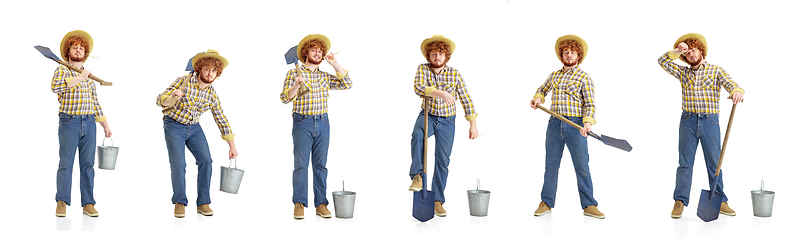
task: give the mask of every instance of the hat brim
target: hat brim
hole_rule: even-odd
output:
[[[325,35],[319,34],[312,34],[305,37],[301,40],[297,46],[297,56],[300,61],[304,64],[305,62],[305,56],[302,52],[302,49],[306,43],[312,40],[316,39],[322,41],[326,48],[322,56],[326,56],[329,51],[331,47],[331,41]]]
[[[433,37],[425,39],[421,44],[420,48],[422,55],[426,58],[427,58],[426,53],[426,47],[433,42],[439,41],[443,42],[449,46],[450,50],[450,56],[453,55],[455,48],[455,43],[451,40],[441,35],[434,35]]]
[[[689,33],[682,36],[674,43],[673,48],[676,49],[679,44],[687,40],[688,39],[695,39],[703,44],[704,46],[705,51],[703,56],[705,59],[708,54],[708,46],[706,40],[703,35],[702,35],[698,33]],[[686,63],[687,63],[686,59],[684,55],[680,55],[680,60],[681,60]]]
[[[219,59],[222,63],[222,69],[224,69],[228,66],[229,62],[226,58],[222,57],[218,52],[212,51],[208,50],[210,51],[208,51],[204,53],[200,53],[196,55],[192,58],[192,65],[194,69],[194,71],[198,71],[200,70],[197,66],[198,61],[205,58],[209,57]]]
[[[562,55],[559,48],[560,44],[565,41],[569,40],[573,40],[577,42],[580,46],[582,46],[583,51],[582,56],[580,56],[579,64],[581,64],[586,58],[586,56],[588,52],[588,46],[585,40],[582,39],[582,38],[575,35],[565,35],[559,38],[558,38],[555,44],[555,53],[560,61],[562,61]]]
[[[88,46],[84,46],[88,51],[83,61],[84,62],[87,60],[92,51],[93,45],[93,40],[91,36],[86,32],[82,30],[73,30],[75,31],[68,32],[62,39],[59,50],[61,54],[62,59],[67,60],[67,56],[68,54],[65,48],[66,43],[67,39],[68,39],[74,36],[79,36],[84,38],[87,42]]]

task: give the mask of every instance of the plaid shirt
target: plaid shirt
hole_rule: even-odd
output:
[[[589,122],[594,125],[596,124],[595,118],[596,110],[594,102],[594,85],[592,80],[588,74],[577,66],[566,70],[563,68],[551,73],[543,85],[538,88],[534,97],[540,97],[543,104],[547,92],[552,91],[552,97],[551,111],[561,115],[573,117],[582,117],[584,122]]]
[[[680,66],[673,61],[679,57],[669,52],[659,57],[658,62],[663,69],[680,81],[682,92],[682,109],[689,112],[719,114],[719,110],[720,88],[724,88],[732,94],[738,91],[744,93],[743,89],[739,87],[723,69],[717,66],[704,62],[698,66],[698,69],[693,69],[688,66]]]
[[[453,96],[455,100],[459,99],[465,112],[467,121],[471,121],[476,120],[477,116],[476,112],[465,83],[459,71],[449,66],[444,66],[440,73],[435,73],[429,63],[419,65],[415,76],[414,85],[415,93],[420,96],[426,96],[437,90],[445,91]],[[456,114],[456,104],[447,105],[442,98],[434,98],[426,100],[431,108],[429,113],[436,116],[445,117],[451,116]]]
[[[179,77],[162,93],[158,95],[156,103],[159,107],[163,107],[162,102],[171,95],[173,91],[181,85],[184,80],[188,79],[188,83],[185,89],[181,90],[185,96],[179,98],[172,111],[168,112],[165,116],[168,116],[183,124],[189,125],[198,123],[200,115],[204,112],[210,110],[222,135],[220,136],[225,140],[233,140],[235,135],[233,134],[230,126],[224,114],[218,97],[213,86],[209,86],[205,89],[201,89],[198,84],[198,75],[193,75],[190,77],[188,75]]]
[[[106,121],[100,104],[98,100],[95,85],[92,80],[87,79],[72,87],[68,87],[68,83],[74,78],[81,74],[64,66],[59,66],[54,72],[51,84],[52,91],[58,95],[59,107],[59,112],[74,115],[82,115],[95,114],[95,122],[102,122]]]
[[[279,96],[283,104],[287,104],[293,101],[293,112],[305,115],[317,115],[327,113],[327,101],[329,94],[329,90],[344,90],[349,89],[354,85],[349,77],[348,71],[344,74],[336,72],[336,76],[319,70],[313,71],[302,65],[300,71],[304,79],[305,84],[310,84],[310,88],[311,92],[304,96],[299,98],[295,95],[293,99],[289,99],[287,96],[290,88],[294,86],[296,75],[296,69],[289,70],[285,78],[283,90]],[[299,90],[296,91],[298,96]]]

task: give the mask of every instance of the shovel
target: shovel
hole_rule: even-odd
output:
[[[286,54],[284,56],[286,60],[286,64],[295,64],[297,79],[300,75],[300,69],[298,64],[299,60],[297,56],[297,50],[298,46],[293,46],[295,47],[290,48]],[[300,87],[299,91],[296,96],[296,98],[302,97],[310,92],[310,91],[307,85],[304,85]]]
[[[602,134],[600,137],[591,131],[589,130],[588,135],[597,139],[607,145],[629,152],[632,150],[632,147],[626,140],[613,138]],[[558,114],[557,114],[538,104],[537,107],[560,120],[567,123],[572,126],[580,130],[582,127],[565,118]]]
[[[82,70],[75,67],[63,61],[57,56],[48,48],[43,46],[38,45],[33,47],[46,57],[60,64],[69,68],[70,69],[79,73],[82,73]],[[97,77],[96,77],[92,74],[93,75],[89,75],[89,78],[98,82],[103,86],[112,86],[112,82],[108,82],[104,81]]]
[[[427,180],[426,176],[427,162],[427,154],[428,120],[428,106],[427,101],[428,97],[423,97],[425,117],[424,122],[423,158],[423,171],[421,175],[423,183],[421,190],[413,193],[413,212],[412,214],[414,218],[422,222],[426,222],[434,217],[434,192],[427,190]]]
[[[729,121],[726,132],[725,134],[721,152],[716,170],[715,176],[712,182],[711,190],[702,190],[700,197],[700,200],[697,212],[698,217],[707,222],[712,221],[717,219],[719,214],[720,206],[725,195],[722,193],[716,191],[719,174],[723,158],[725,153],[727,141],[728,140],[732,123],[737,104],[734,104],[731,111]]]

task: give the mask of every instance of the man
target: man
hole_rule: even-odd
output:
[[[343,90],[350,89],[353,85],[348,73],[335,58],[334,54],[328,52],[332,43],[327,37],[321,34],[312,34],[303,38],[298,45],[297,56],[303,64],[298,73],[293,69],[289,70],[286,76],[280,98],[283,104],[293,103],[293,126],[292,131],[294,163],[293,180],[293,187],[294,219],[304,219],[304,209],[308,204],[308,172],[307,168],[310,161],[313,169],[313,183],[314,203],[316,214],[324,218],[329,218],[333,216],[327,208],[326,185],[327,170],[326,166],[330,135],[329,121],[327,111],[327,101],[330,90]],[[319,66],[324,58],[335,70],[337,74],[330,74],[319,70]],[[307,85],[311,93],[298,97],[297,92],[301,85]]]
[[[721,68],[703,61],[707,57],[708,48],[705,38],[699,33],[688,33],[679,38],[674,45],[674,49],[667,52],[658,58],[658,63],[663,69],[679,80],[682,88],[682,111],[679,129],[679,164],[676,175],[676,184],[673,196],[675,203],[670,217],[677,219],[681,217],[684,207],[688,205],[692,179],[694,161],[698,143],[701,143],[710,183],[710,187],[714,185],[713,181],[721,150],[719,122],[719,101],[721,88],[725,88],[731,95],[734,104],[741,102],[743,98],[744,90]],[[728,199],[724,193],[720,213],[733,217],[737,213],[728,206]],[[722,170],[717,180],[718,191],[723,193]],[[678,58],[691,66],[680,66],[673,61]]]
[[[238,156],[234,141],[234,135],[224,114],[220,101],[212,84],[222,73],[229,62],[215,50],[209,49],[204,53],[200,53],[194,56],[191,61],[193,73],[186,76],[179,77],[162,93],[157,96],[156,102],[158,106],[166,108],[171,105],[175,105],[170,111],[166,111],[163,116],[165,140],[169,156],[173,194],[171,201],[175,205],[174,216],[180,218],[185,217],[185,208],[187,201],[185,186],[185,175],[186,171],[185,152],[186,147],[190,150],[196,160],[198,166],[197,183],[197,212],[205,216],[212,216],[213,212],[210,207],[210,184],[212,172],[212,160],[207,141],[201,126],[198,124],[200,115],[204,112],[210,110],[222,135],[222,139],[227,141],[229,148],[228,157],[232,159]]]
[[[59,125],[58,129],[59,143],[59,167],[57,171],[57,191],[55,199],[57,201],[56,216],[61,217],[66,217],[66,206],[71,204],[72,171],[74,163],[76,147],[79,155],[81,204],[84,214],[93,217],[100,216],[94,207],[96,203],[93,193],[94,181],[94,164],[96,144],[96,126],[93,122],[98,122],[104,129],[105,137],[111,137],[112,133],[109,127],[97,97],[95,83],[87,78],[92,74],[89,70],[84,69],[83,64],[91,53],[93,45],[93,40],[87,32],[80,30],[68,32],[62,39],[60,46],[61,57],[69,64],[82,70],[81,74],[64,66],[60,66],[55,70],[51,85],[52,91],[58,95],[59,109]]]
[[[588,46],[583,39],[574,35],[566,35],[557,39],[555,46],[555,52],[564,66],[560,69],[551,73],[542,86],[538,88],[532,102],[530,104],[532,109],[538,109],[538,104],[542,104],[547,93],[552,90],[552,100],[551,111],[558,114],[571,121],[578,124],[582,123],[582,129],[576,129],[568,124],[552,116],[549,121],[546,134],[545,147],[546,151],[544,183],[541,193],[542,200],[534,214],[536,216],[542,216],[551,211],[555,204],[559,168],[564,148],[568,147],[576,173],[581,206],[584,215],[604,220],[605,215],[597,209],[597,202],[593,196],[593,189],[589,166],[589,158],[587,140],[587,134],[596,123],[595,119],[596,109],[594,102],[594,85],[590,76],[579,67],[587,55]]]
[[[435,194],[435,214],[444,218],[447,214],[442,206],[445,202],[444,192],[448,176],[448,167],[453,145],[456,114],[456,107],[455,102],[459,99],[465,111],[465,119],[470,122],[469,139],[475,139],[478,135],[476,123],[477,114],[462,76],[458,70],[446,65],[454,51],[455,45],[453,41],[440,35],[435,35],[421,42],[421,51],[429,63],[420,64],[415,75],[414,88],[416,95],[423,97],[432,97],[425,100],[429,106],[428,136],[424,136],[423,132],[424,126],[424,112],[423,105],[413,129],[411,140],[411,157],[412,161],[409,174],[412,179],[409,191],[420,191],[423,185],[422,179],[423,165],[423,139],[435,134],[435,166],[431,189]]]

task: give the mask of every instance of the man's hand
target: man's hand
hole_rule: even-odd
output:
[[[675,54],[680,55],[689,50],[689,46],[685,43],[683,42],[678,44],[676,49],[672,50],[671,52]]]
[[[475,139],[479,136],[476,124],[476,120],[472,120],[474,121],[470,121],[469,138],[470,139]]]
[[[103,121],[105,122],[100,122],[100,123],[104,130],[105,136],[106,138],[110,138],[112,135],[112,130],[111,132],[109,125],[108,127],[107,121]]]
[[[530,105],[532,109],[536,110],[538,109],[537,105],[540,104],[541,100],[538,96],[537,98],[534,98],[534,100],[530,102]]]
[[[238,154],[235,145],[234,140],[227,140],[229,147],[230,147],[229,152],[229,159],[232,159],[237,158]]]
[[[592,124],[588,122],[584,122],[583,124],[584,126],[580,129],[580,133],[583,137],[587,137],[588,136],[588,132],[591,131]]]
[[[171,97],[179,97],[177,98],[184,96],[184,94],[181,89],[176,89],[172,92]]]
[[[730,96],[728,98],[733,100],[733,104],[737,104],[743,101],[743,95],[740,91],[736,92]]]
[[[327,64],[334,65],[334,63],[338,63],[337,62],[333,53],[329,53],[325,56],[325,60],[329,63]]]
[[[445,91],[439,90],[435,90],[428,96],[431,96],[437,98],[442,98],[444,102],[448,105],[456,104],[455,103],[455,98],[449,93]]]

